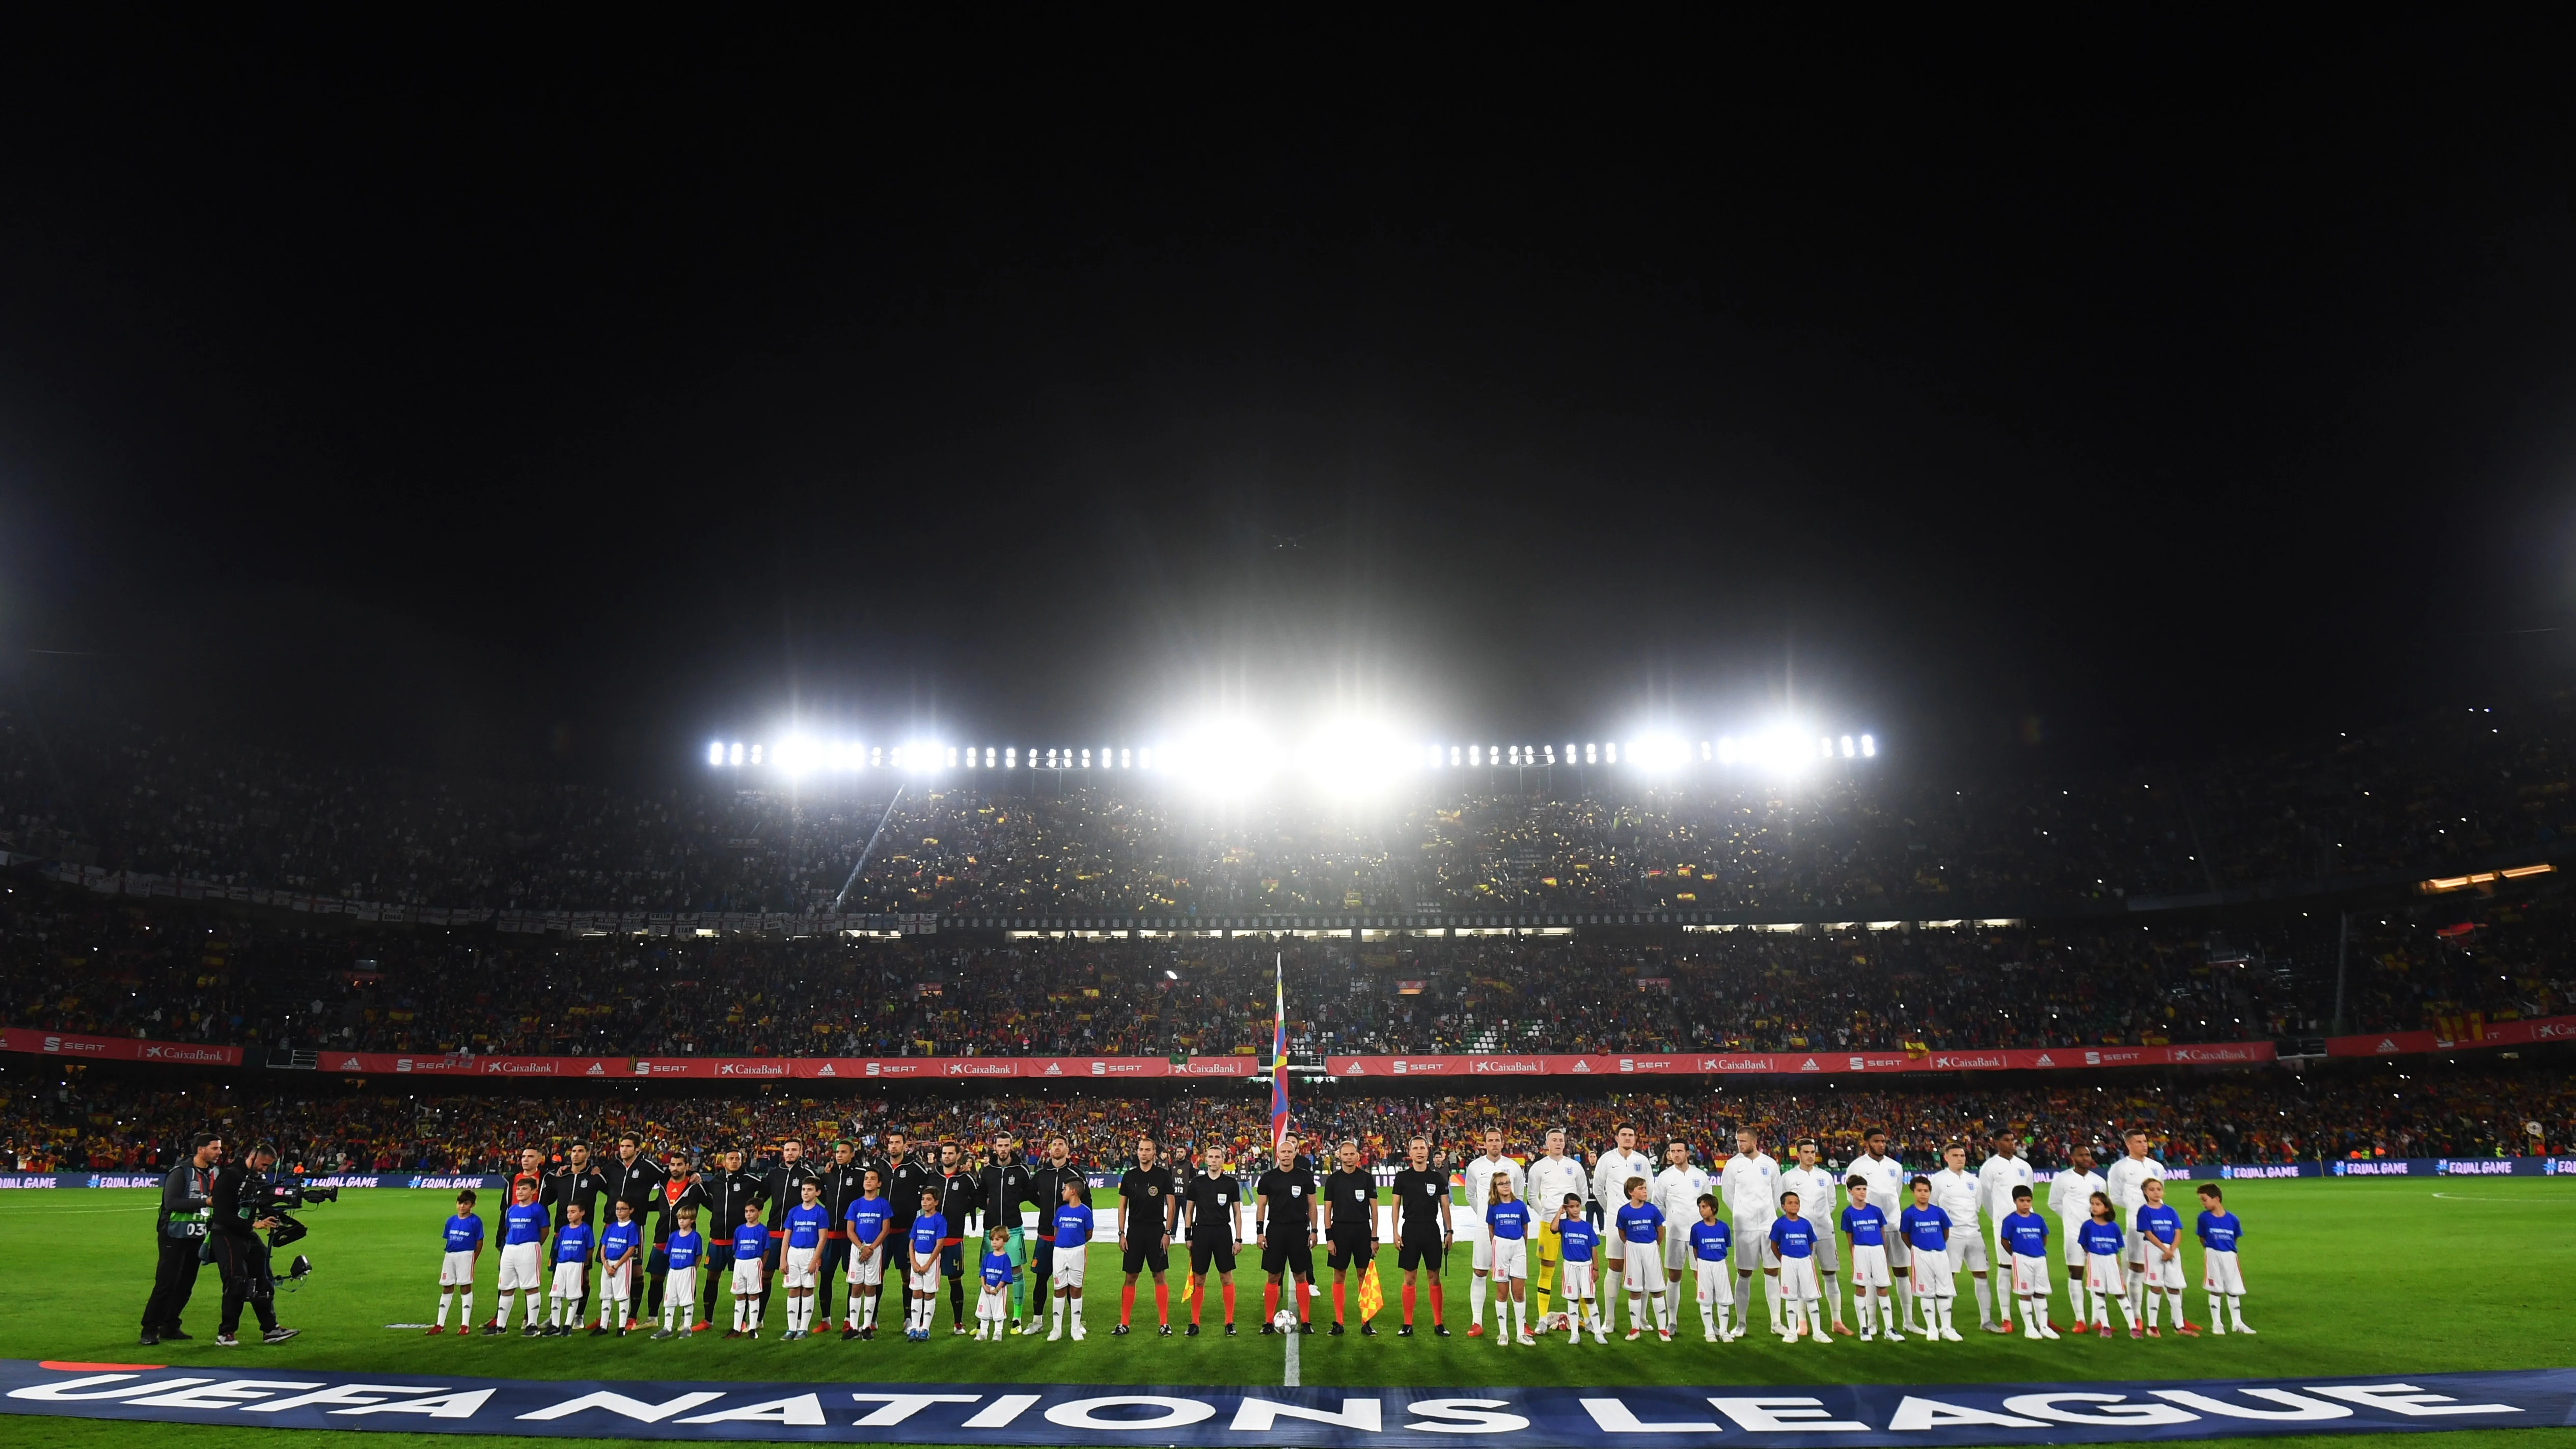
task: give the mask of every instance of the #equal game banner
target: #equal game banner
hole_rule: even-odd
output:
[[[393,1372],[358,1377],[281,1367],[240,1374],[223,1369],[0,1359],[0,1411],[156,1423],[686,1440],[1051,1445],[1289,1446],[1431,1448],[1471,1441],[1532,1449],[1597,1449],[1606,1436],[1643,1449],[1735,1444],[1760,1449],[1812,1444],[1942,1446],[2136,1442],[2228,1436],[2558,1426],[2576,1422],[2576,1369],[2287,1379],[1894,1386],[1383,1389],[513,1380]]]

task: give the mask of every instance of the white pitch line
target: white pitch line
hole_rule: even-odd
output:
[[[2430,1194],[2434,1198],[2453,1201],[2495,1202],[2502,1203],[2537,1203],[2538,1199],[2500,1198],[2486,1196],[2453,1194],[2436,1191]]]
[[[1293,1319],[1283,1334],[1286,1340],[1283,1387],[1300,1387],[1299,1332],[1299,1322]],[[1292,1289],[1303,1289],[1291,1277]]]

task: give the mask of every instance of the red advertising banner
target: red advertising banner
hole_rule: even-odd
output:
[[[2417,1030],[2327,1038],[2327,1052],[2330,1057],[2418,1054],[2437,1051],[2576,1041],[2576,1015],[2524,1020],[2482,1023],[2476,1036],[2453,1039],[2431,1030]]]
[[[196,1043],[176,1043],[126,1037],[94,1037],[19,1028],[0,1029],[0,1050],[53,1056],[76,1060],[143,1061],[184,1065],[239,1066],[244,1058],[242,1048]]]
[[[1260,1069],[1257,1060],[1247,1056],[1194,1056],[1177,1063],[1166,1057],[1005,1058],[1001,1057],[811,1058],[757,1057],[518,1057],[325,1051],[316,1059],[317,1070],[348,1074],[432,1075],[650,1080],[970,1080],[974,1079],[1095,1080],[1184,1077],[1249,1078]]]
[[[2032,1070],[2216,1064],[2260,1064],[2277,1059],[2270,1041],[2213,1044],[1937,1051],[1921,1055],[1880,1051],[1796,1052],[1753,1054],[1499,1055],[1327,1057],[1326,1068],[1331,1075],[1367,1078],[1676,1075],[1832,1074],[1980,1070]]]

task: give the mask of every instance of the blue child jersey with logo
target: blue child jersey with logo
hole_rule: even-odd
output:
[[[981,1261],[981,1279],[986,1286],[997,1288],[1007,1286],[1014,1276],[1013,1266],[1007,1252],[992,1252],[986,1254]]]
[[[1650,1204],[1625,1204],[1617,1210],[1616,1223],[1623,1241],[1634,1244],[1652,1244],[1657,1242],[1665,1219],[1661,1209]]]
[[[771,1235],[765,1225],[757,1222],[743,1224],[737,1229],[732,1239],[732,1251],[736,1260],[764,1258],[766,1254]]]
[[[2202,1211],[2196,1219],[2195,1232],[2206,1250],[2230,1252],[2235,1251],[2242,1231],[2241,1224],[2232,1212],[2216,1212]]]
[[[1881,1208],[1873,1203],[1862,1206],[1847,1206],[1841,1209],[1839,1226],[1850,1238],[1854,1246],[1881,1247],[1885,1245],[1886,1216]]]
[[[1562,1262],[1591,1262],[1599,1233],[1585,1218],[1560,1219],[1557,1226]]]
[[[2003,1218],[1999,1231],[2007,1249],[2013,1256],[2036,1258],[2045,1256],[2048,1228],[2045,1219],[2035,1212],[2024,1213],[2016,1212]]]
[[[547,1217],[544,1208],[534,1204],[512,1204],[504,1213],[504,1246],[541,1242],[546,1235]]]
[[[612,1222],[603,1230],[600,1240],[601,1258],[604,1263],[616,1262],[638,1247],[641,1241],[641,1226],[631,1220],[620,1222]]]
[[[1696,1222],[1690,1228],[1689,1240],[1695,1259],[1704,1262],[1725,1260],[1731,1249],[1731,1229],[1724,1219]]]
[[[1083,1247],[1091,1241],[1094,1227],[1093,1211],[1089,1206],[1078,1204],[1058,1204],[1053,1219],[1053,1242],[1057,1251]]]
[[[2177,1240],[2180,1230],[2179,1213],[2169,1204],[2140,1206],[2135,1221],[2136,1230],[2154,1237],[2160,1243],[2171,1244]]]
[[[567,1226],[556,1235],[554,1259],[557,1264],[586,1262],[589,1258],[594,1239],[593,1231],[588,1223]]]
[[[480,1246],[484,1239],[484,1226],[479,1216],[467,1214],[452,1217],[444,1223],[445,1249],[449,1252],[472,1251]]]
[[[1495,1239],[1505,1241],[1517,1241],[1525,1238],[1529,1216],[1527,1205],[1518,1201],[1489,1203],[1486,1215],[1488,1225]]]
[[[943,1215],[934,1212],[917,1216],[912,1227],[911,1246],[913,1253],[927,1257],[936,1257],[947,1232],[947,1224]]]
[[[1769,1237],[1778,1255],[1783,1258],[1807,1258],[1812,1256],[1815,1233],[1813,1226],[1802,1217],[1786,1216],[1774,1219],[1769,1231]]]
[[[849,1204],[845,1215],[854,1244],[863,1245],[873,1241],[883,1232],[891,1217],[891,1205],[888,1199],[880,1197],[862,1197]]]
[[[1909,1205],[1903,1209],[1900,1218],[1901,1231],[1910,1247],[1927,1251],[1942,1251],[1946,1245],[1949,1223],[1948,1215],[1940,1208]]]
[[[2088,1220],[2078,1227],[2076,1235],[2078,1244],[2088,1255],[2117,1256],[2123,1245],[2123,1236],[2115,1222]]]
[[[696,1231],[675,1232],[667,1241],[666,1246],[668,1267],[673,1270],[695,1268],[703,1255],[704,1239]]]
[[[829,1223],[829,1213],[819,1205],[800,1204],[788,1210],[783,1223],[787,1238],[787,1246],[798,1249],[818,1248]]]

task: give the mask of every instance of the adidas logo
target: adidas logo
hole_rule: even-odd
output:
[[[1571,1070],[1576,1074],[1589,1074],[1592,1070],[1589,1065],[1588,1060],[1579,1058]]]
[[[2391,1038],[2383,1038],[2375,1050],[2384,1053],[2392,1053],[2400,1050]]]
[[[2045,1051],[2037,1060],[2036,1065],[2040,1067],[2049,1067],[2054,1065],[2052,1058]]]
[[[833,1065],[827,1062],[815,1072],[817,1077],[836,1077],[837,1073]]]
[[[1811,1072],[1821,1070],[1813,1057],[1808,1057],[1799,1069],[1803,1072]]]
[[[360,1061],[354,1056],[346,1059],[342,1065],[341,1070],[354,1072],[361,1070]]]
[[[1345,1075],[1366,1075],[1366,1070],[1362,1063],[1354,1062]]]
[[[607,1075],[604,1064],[594,1061],[587,1067],[585,1075],[595,1077]]]

